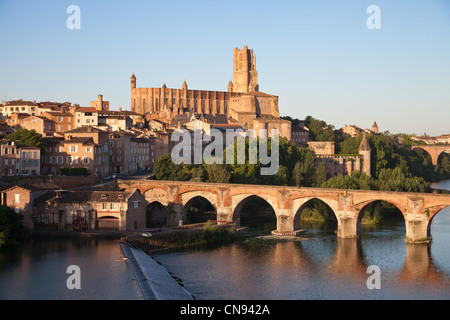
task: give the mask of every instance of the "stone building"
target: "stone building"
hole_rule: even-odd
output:
[[[109,134],[110,152],[110,172],[118,174],[132,174],[142,170],[150,169],[154,162],[154,139],[149,139],[137,136],[133,134],[123,131],[116,131]]]
[[[102,161],[100,153],[95,150],[102,148],[94,143],[93,137],[70,137],[66,140],[61,138],[57,139],[44,139],[46,151],[42,161],[42,174],[46,175],[50,174],[54,175],[69,174],[66,170],[75,168],[84,169],[84,174],[98,176],[102,169]]]
[[[75,128],[81,127],[84,126],[97,126],[98,124],[98,111],[96,108],[92,107],[76,107],[71,110],[71,111],[74,116],[74,124]]]
[[[0,108],[0,113],[4,118],[9,117],[14,113],[24,113],[31,115],[35,115],[39,116],[41,112],[39,105],[34,101],[15,100],[11,101],[4,101],[2,102],[2,106]]]
[[[55,122],[47,117],[31,115],[31,116],[21,118],[19,121],[19,126],[24,129],[30,130],[34,130],[38,133],[42,135],[44,137],[49,136],[53,136],[55,131]]]
[[[73,114],[67,112],[55,111],[46,111],[41,114],[41,117],[45,117],[51,120],[55,123],[54,126],[54,130],[56,134],[62,135],[64,132],[69,131],[75,128],[74,123],[74,118]]]
[[[33,228],[33,218],[32,220],[33,208],[35,199],[44,194],[49,190],[57,189],[56,185],[49,183],[43,183],[39,184],[26,184],[9,188],[2,191],[1,196],[1,204],[12,208],[16,213],[20,213],[25,217],[23,222],[26,227]]]
[[[99,98],[95,101],[91,101],[90,103],[90,107],[93,108],[94,108],[98,111],[108,111],[109,109],[109,101],[104,101],[103,99],[103,95],[99,94],[98,97]]]
[[[42,164],[42,175],[50,174],[57,175],[61,174],[61,168],[86,168],[86,174],[97,177],[102,178],[110,174],[110,167],[109,162],[110,158],[109,141],[109,132],[90,126],[83,126],[64,133],[64,138],[44,139],[46,145],[45,148],[46,152]]]
[[[309,130],[307,127],[301,126],[292,126],[291,131],[291,136],[292,140],[297,146],[301,148],[305,148],[308,146],[309,140]]]
[[[220,114],[236,121],[245,129],[264,129],[269,121],[278,129],[281,136],[291,139],[291,121],[283,120],[279,117],[278,96],[265,93],[259,91],[258,76],[256,69],[256,61],[252,50],[245,45],[243,49],[234,48],[233,73],[233,80],[228,83],[228,91],[193,90],[189,88],[185,80],[180,89],[167,88],[165,84],[160,88],[137,88],[135,75],[131,75],[131,110],[141,114],[156,114],[161,118],[170,120],[178,115],[193,112],[199,115],[215,115]]]
[[[41,150],[37,147],[30,147],[21,145],[11,140],[6,139],[4,140],[0,140],[0,175],[3,176],[30,175],[39,175],[41,168]]]
[[[308,144],[308,148],[312,150],[315,154],[322,155],[334,155],[335,153],[335,146],[333,141],[309,141]]]
[[[338,174],[349,175],[356,171],[360,172],[364,172],[367,176],[371,176],[371,149],[365,134],[364,134],[358,150],[359,154],[353,155],[345,155],[335,154],[334,149],[334,142],[308,142],[308,146],[314,153],[314,161],[316,166],[318,166],[320,162],[324,162],[327,174],[332,177]]]
[[[109,230],[122,231],[132,231],[138,229],[142,229],[146,227],[146,201],[142,194],[137,190],[115,191],[72,191],[54,190],[46,193],[35,199],[33,206],[33,218],[35,227],[41,229],[47,229],[77,231]]]

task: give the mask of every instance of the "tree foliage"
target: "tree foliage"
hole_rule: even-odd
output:
[[[44,150],[45,145],[41,134],[37,133],[34,129],[30,130],[24,129],[19,129],[7,135],[6,138],[16,142],[22,145],[32,147],[38,147],[42,150]]]
[[[185,164],[175,165],[169,155],[158,158],[154,170],[156,179],[171,180],[228,183],[280,185],[303,187],[321,187],[330,188],[422,192],[430,192],[430,182],[446,179],[450,178],[450,155],[444,154],[440,157],[439,166],[434,166],[431,161],[431,157],[422,149],[411,150],[408,146],[398,143],[392,135],[383,133],[378,135],[366,135],[371,149],[371,176],[355,171],[350,176],[337,175],[331,178],[327,173],[324,161],[315,160],[314,153],[310,149],[297,147],[293,141],[289,141],[285,138],[279,138],[279,148],[278,169],[274,175],[261,175],[261,169],[265,166],[261,164],[258,148],[251,150],[248,137],[244,142],[245,159],[244,163],[238,163],[238,151],[242,151],[237,143],[233,146],[234,161],[226,165],[226,149],[223,153],[223,164],[203,164],[189,165]],[[336,130],[325,122],[308,116],[304,123],[310,128],[311,138],[324,141],[334,141],[336,149],[341,154],[357,155],[363,135],[354,138],[350,137],[345,138]],[[250,163],[250,152],[257,152],[257,163]],[[270,140],[258,140],[258,143],[266,143],[268,147],[268,154],[272,153]]]
[[[25,228],[23,224],[23,215],[15,212],[12,208],[6,206],[0,205],[0,247],[8,245],[17,243],[24,239],[28,237],[29,233],[28,229]]]

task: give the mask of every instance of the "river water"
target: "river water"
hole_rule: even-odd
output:
[[[431,231],[433,239],[431,245],[409,245],[404,242],[405,232],[404,222],[363,228],[361,239],[338,239],[333,231],[310,223],[302,225],[307,230],[301,241],[291,242],[249,241],[223,246],[152,255],[169,271],[181,278],[186,289],[200,300],[266,300],[323,299],[450,299],[450,207],[438,213],[433,221]],[[18,299],[75,300],[89,300],[98,299],[109,300],[144,299],[128,265],[124,261],[117,240],[99,239],[36,239],[20,247],[0,250],[0,300]],[[69,265],[80,266],[81,289],[68,289],[66,280],[72,275],[66,271]],[[367,273],[370,265],[379,269],[380,289],[369,289],[367,283],[373,283],[372,273]],[[450,180],[435,186],[441,188],[450,189]]]
[[[124,262],[121,250],[117,240],[84,238],[71,238],[69,239],[37,239],[19,247],[14,247],[0,250],[0,300],[129,300],[142,300],[143,296],[131,270],[128,265]],[[67,268],[73,265],[79,266],[79,276],[80,289],[68,289],[67,280],[71,284],[76,282],[71,280],[75,273]]]

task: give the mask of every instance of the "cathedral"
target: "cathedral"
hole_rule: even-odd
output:
[[[258,74],[256,67],[256,61],[253,50],[244,45],[243,49],[234,48],[233,71],[233,80],[228,82],[228,91],[191,90],[185,80],[180,89],[167,88],[165,84],[160,88],[137,88],[135,75],[131,75],[131,110],[137,113],[165,119],[169,121],[178,115],[194,113],[198,116],[208,116],[208,119],[214,119],[217,115],[227,119],[227,123],[240,126],[245,130],[254,129],[265,129],[269,130],[278,129],[281,136],[291,139],[291,122],[280,118],[278,106],[278,96],[259,91]]]

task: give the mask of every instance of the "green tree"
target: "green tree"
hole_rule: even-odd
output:
[[[218,164],[215,163],[211,164],[205,164],[204,166],[206,173],[206,182],[219,183],[229,183],[231,176],[231,172],[226,168],[228,167],[224,164]]]
[[[190,181],[196,182],[200,182],[205,181],[205,177],[206,173],[205,168],[201,165],[192,165],[188,170],[188,172],[190,176]]]
[[[44,150],[45,145],[41,134],[37,133],[34,129],[32,130],[23,129],[19,129],[7,135],[6,138],[14,141],[22,145],[32,147],[38,147],[42,150]]]
[[[325,164],[323,161],[321,161],[315,171],[314,177],[314,181],[313,186],[315,187],[319,187],[326,181],[327,177],[326,169]]]
[[[287,174],[287,167],[280,165],[277,172],[274,176],[273,183],[275,185],[287,185],[288,181]]]
[[[335,141],[336,135],[335,137],[334,126],[330,125],[328,125],[325,121],[316,119],[311,116],[307,116],[305,119],[305,126],[308,127],[309,131],[310,138],[314,141]]]
[[[17,213],[12,209],[6,206],[0,205],[0,247],[8,245],[17,243],[25,239],[29,236],[29,230],[24,227],[23,220],[23,214]]]
[[[159,180],[188,181],[190,177],[189,171],[189,167],[184,164],[176,164],[173,162],[170,154],[164,155],[157,158],[154,168],[154,174],[156,179]]]

